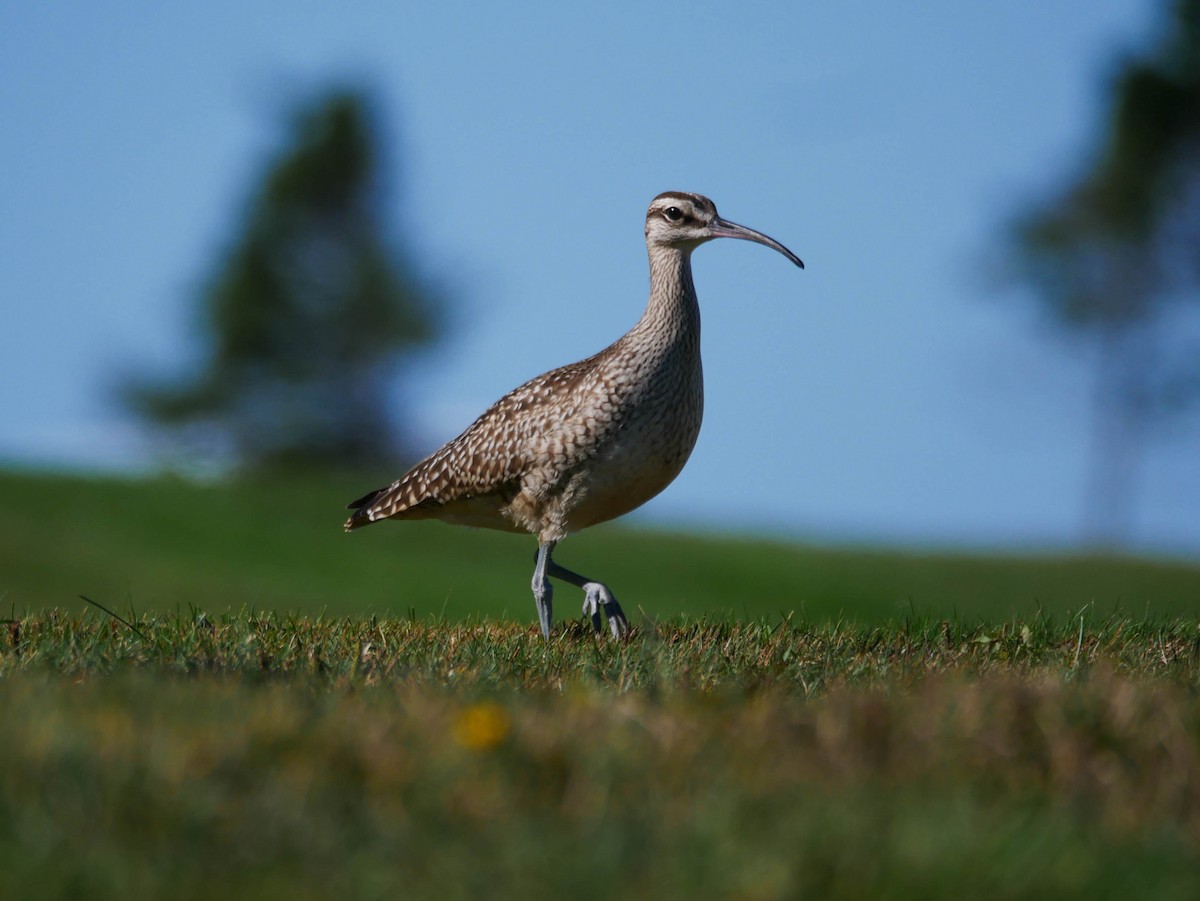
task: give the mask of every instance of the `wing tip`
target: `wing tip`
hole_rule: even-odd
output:
[[[359,511],[371,505],[374,500],[388,490],[387,488],[380,488],[372,491],[353,501],[346,505],[346,509]]]

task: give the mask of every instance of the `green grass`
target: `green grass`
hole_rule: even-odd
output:
[[[1200,855],[1200,639],[1195,622],[1013,622],[991,631],[932,622],[903,628],[773,623],[659,623],[619,647],[573,626],[548,643],[524,626],[268,616],[146,615],[127,625],[101,615],[51,613],[11,622],[0,648],[0,870],[14,898],[558,897],[1192,898]]]
[[[448,686],[468,692],[561,691],[569,684],[619,693],[784,691],[805,698],[822,696],[837,688],[901,688],[934,674],[1075,678],[1100,667],[1130,678],[1154,678],[1200,690],[1200,629],[1195,620],[1151,621],[1112,617],[1100,620],[1085,612],[1060,623],[1044,617],[977,627],[931,620],[873,627],[794,621],[675,620],[642,625],[627,643],[594,640],[590,627],[578,622],[558,629],[550,642],[543,641],[536,626],[483,621],[452,624],[411,619],[300,617],[287,614],[242,612],[231,614],[143,614],[132,620],[93,609],[80,615],[54,611],[8,621],[7,655],[0,657],[0,677],[49,672],[89,678],[136,670],[171,675],[226,674],[248,679],[295,679],[321,687],[345,689],[386,685]]]
[[[343,536],[340,506],[373,482],[280,482],[204,488],[169,479],[134,482],[0,475],[0,898],[468,898],[1195,898],[1200,859],[1200,567],[1146,560],[893,553],[599,528],[563,544],[561,561],[610,581],[636,625],[630,642],[594,641],[567,587],[557,597],[561,628],[542,642],[528,595],[532,541],[429,524],[388,524]],[[83,593],[111,608],[112,616],[77,599]]]
[[[0,474],[0,610],[33,611],[56,607],[81,609],[80,593],[120,610],[234,610],[249,608],[343,615],[444,615],[452,622],[479,615],[530,623],[536,619],[529,590],[534,541],[524,536],[454,528],[436,522],[384,523],[347,535],[341,532],[345,502],[377,482],[371,478],[320,481],[284,480],[205,488],[176,479],[129,481]],[[634,620],[687,613],[756,618],[796,613],[810,619],[880,623],[917,615],[985,622],[1042,612],[1062,616],[1089,603],[1099,616],[1118,610],[1134,615],[1176,616],[1200,613],[1200,566],[1133,559],[899,553],[876,549],[815,547],[775,541],[694,537],[604,525],[567,539],[556,554],[563,564],[608,582]],[[579,593],[564,585],[555,597],[558,617],[578,615]]]

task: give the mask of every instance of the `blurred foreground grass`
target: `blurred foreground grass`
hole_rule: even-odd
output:
[[[436,522],[385,523],[346,536],[341,530],[345,503],[383,480],[368,478],[314,480],[292,479],[205,487],[175,479],[103,480],[0,473],[0,610],[82,609],[81,593],[119,610],[237,610],[245,607],[338,615],[443,615],[452,622],[479,614],[530,623],[536,618],[528,589],[535,543],[529,537],[448,527]],[[1089,603],[1100,616],[1118,609],[1135,616],[1196,615],[1200,610],[1200,565],[1116,558],[903,553],[861,548],[830,549],[776,541],[685,536],[604,525],[571,538],[558,549],[561,563],[609,582],[633,620],[681,613],[776,617],[794,611],[809,619],[884,623],[915,615],[985,622],[1043,612],[1062,616]],[[564,585],[555,599],[559,619],[578,614],[577,593]]]
[[[239,615],[144,615],[127,626],[105,616],[51,612],[9,621],[0,642],[0,895],[24,898],[555,898],[1193,898],[1200,859],[1200,640],[1194,621],[1148,622],[1117,618],[1013,621],[986,628],[931,621],[878,627],[751,622],[673,622],[643,627],[628,644],[597,643],[577,625],[543,643],[532,626]]]

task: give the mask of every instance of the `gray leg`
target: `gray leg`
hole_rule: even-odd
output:
[[[591,617],[594,630],[598,636],[601,632],[601,609],[607,618],[614,639],[622,639],[628,635],[630,628],[626,618],[615,597],[607,586],[567,569],[552,561],[547,553],[545,571],[547,575],[560,579],[583,589],[585,593],[583,612]]]
[[[542,633],[545,639],[549,639],[553,620],[552,605],[553,589],[547,576],[547,567],[554,565],[549,557],[555,542],[548,542],[539,546],[532,582],[532,589],[537,609]]]

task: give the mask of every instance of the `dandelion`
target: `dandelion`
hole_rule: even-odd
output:
[[[454,738],[463,747],[477,751],[488,751],[500,744],[507,736],[510,726],[509,714],[499,705],[493,702],[483,702],[468,706],[459,715],[454,727]]]

